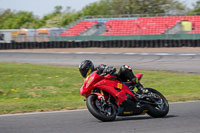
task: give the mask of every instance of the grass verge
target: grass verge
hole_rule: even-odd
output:
[[[70,109],[85,108],[84,97],[80,96],[80,92],[79,90],[82,84],[83,80],[77,68],[75,67],[58,66],[42,65],[20,64],[12,63],[0,63],[0,114],[15,113],[23,112],[44,111],[55,110]],[[142,82],[145,87],[149,87],[154,88],[158,90],[165,95],[168,101],[172,102],[179,101],[196,100],[200,100],[200,75],[194,74],[181,74],[173,73],[162,71],[135,71],[135,73],[143,73],[144,75]]]

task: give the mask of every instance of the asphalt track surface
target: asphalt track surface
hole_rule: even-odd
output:
[[[200,54],[198,53],[107,53],[85,52],[63,53],[62,52],[58,53],[42,53],[10,52],[0,52],[0,62],[17,62],[22,63],[41,64],[62,65],[66,65],[77,66],[82,61],[86,59],[91,59],[96,65],[101,64],[105,64],[118,67],[122,65],[123,64],[127,64],[134,67],[135,69],[142,70],[167,70],[180,72],[195,73],[200,73]]]
[[[40,113],[12,115],[6,115],[0,116],[0,132],[3,133],[199,133],[200,129],[200,102],[189,102],[185,103],[176,103],[170,104],[170,109],[169,113],[167,117],[161,118],[153,118],[147,115],[126,117],[117,117],[116,121],[110,122],[102,122],[93,117],[87,110],[73,111],[56,112],[46,113]]]

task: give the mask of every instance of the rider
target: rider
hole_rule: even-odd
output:
[[[79,66],[79,70],[82,76],[85,78],[91,73],[95,70],[97,70],[99,75],[114,74],[116,72],[116,68],[102,64],[101,64],[95,68],[93,62],[89,60],[85,60],[81,62]],[[137,86],[139,92],[143,93],[147,93],[148,91],[148,90],[143,88],[143,87],[140,83],[136,77],[133,73],[131,67],[127,65],[122,65],[120,68],[119,72],[116,74],[119,79],[123,82],[132,81],[130,82]]]

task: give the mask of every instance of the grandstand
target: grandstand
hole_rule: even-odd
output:
[[[77,24],[71,27],[67,30],[64,32],[59,35],[61,36],[72,36],[79,35],[84,31],[92,27],[93,25],[98,23],[98,21],[82,21]]]
[[[172,34],[199,34],[200,32],[200,16],[161,16],[157,17],[140,17],[118,18],[101,18],[85,19],[74,25],[65,31],[64,33],[60,34],[60,36],[79,36],[86,35],[87,31],[91,31],[89,35],[97,35],[97,32],[93,32],[92,33],[92,29],[97,31],[97,26],[102,28],[98,28],[100,30],[105,32],[101,33],[103,32],[98,32],[100,36],[116,36],[137,35],[151,35]],[[104,25],[106,26],[101,26]],[[103,30],[101,29],[104,28]],[[95,34],[90,34],[93,33]]]

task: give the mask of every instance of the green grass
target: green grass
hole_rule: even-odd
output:
[[[42,111],[70,109],[85,108],[84,97],[80,96],[80,88],[82,84],[83,80],[79,72],[77,67],[56,66],[42,65],[21,64],[11,63],[0,63],[0,114],[13,113],[23,112]],[[144,73],[142,83],[145,87],[149,87],[154,88],[158,90],[164,94],[170,102],[178,101],[195,100],[200,100],[200,75],[194,74],[183,74],[173,73],[161,71],[135,71],[135,73]]]

